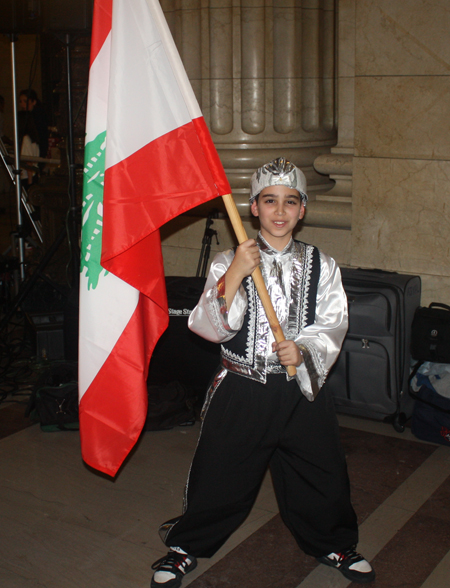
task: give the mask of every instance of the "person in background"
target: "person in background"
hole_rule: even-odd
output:
[[[39,156],[44,158],[47,157],[49,133],[48,128],[48,120],[44,109],[34,90],[30,89],[28,90],[22,90],[19,95],[19,110],[22,111],[30,112],[38,134]]]
[[[24,111],[20,111],[18,114],[18,131],[21,158],[27,156],[40,157],[39,140],[39,135],[30,112]],[[23,161],[21,163],[21,178],[23,187],[27,188],[28,187],[37,180],[38,165],[31,162]]]

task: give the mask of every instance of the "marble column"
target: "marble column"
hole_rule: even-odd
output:
[[[343,228],[351,228],[352,208],[352,183],[354,148],[354,105],[355,83],[355,41],[356,31],[355,22],[356,0],[339,0],[338,23],[337,65],[338,129],[338,141],[336,146],[331,149],[331,153],[320,155],[314,162],[315,169],[322,174],[327,174],[335,183],[332,189],[327,192],[317,194],[316,201],[310,208],[309,212],[310,222],[321,225],[321,220],[329,219],[331,226]]]
[[[255,168],[277,156],[285,156],[303,169],[307,178],[312,212],[316,195],[325,193],[334,185],[330,177],[314,167],[314,163],[336,145],[335,102],[335,0],[161,0],[162,6],[230,182],[235,200],[243,217],[249,216],[248,191],[250,177]],[[331,218],[319,218],[321,224],[330,224]]]

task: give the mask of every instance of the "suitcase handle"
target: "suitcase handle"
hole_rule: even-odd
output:
[[[429,308],[442,308],[446,310],[450,311],[450,306],[446,305],[447,304],[433,302],[431,304],[430,302]]]

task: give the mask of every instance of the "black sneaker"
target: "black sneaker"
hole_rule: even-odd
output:
[[[354,547],[352,547],[340,553],[332,553],[327,556],[324,556],[316,559],[321,563],[338,569],[345,577],[353,582],[362,583],[369,583],[375,579],[375,573],[369,562],[361,555],[355,551]]]
[[[155,562],[152,567],[155,572],[151,581],[151,588],[180,588],[182,581],[185,574],[193,570],[197,565],[197,561],[195,557],[177,551],[171,550],[168,554]]]

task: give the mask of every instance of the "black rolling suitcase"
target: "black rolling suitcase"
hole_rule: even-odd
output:
[[[376,270],[367,270],[342,268],[342,277],[349,304],[349,328],[339,357],[329,374],[325,386],[332,392],[337,410],[341,412],[381,420],[390,420],[397,431],[403,431],[406,420],[411,416],[414,403],[408,392],[408,379],[410,371],[410,352],[411,326],[415,310],[420,305],[421,285],[420,277]]]

